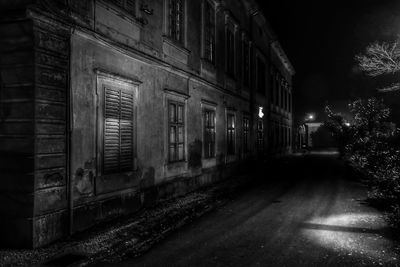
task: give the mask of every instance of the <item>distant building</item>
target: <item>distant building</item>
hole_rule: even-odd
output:
[[[39,247],[74,232],[83,230],[102,220],[129,213],[168,197],[176,196],[228,176],[246,163],[273,153],[290,153],[292,145],[292,78],[294,70],[256,3],[252,0],[208,0],[192,1],[184,0],[114,1],[72,0],[26,1],[0,1],[2,16],[0,24],[0,72],[1,76],[0,101],[0,179],[2,225],[0,229],[1,245],[19,247]]]
[[[320,128],[323,124],[319,122],[307,122],[309,123],[305,123],[306,135],[306,143],[307,147],[314,147],[315,145],[313,142],[313,134],[315,134]]]
[[[296,135],[296,143],[295,148],[298,149],[329,149],[337,147],[337,145],[330,130],[326,127],[325,127],[323,123],[319,122],[307,122],[298,127]]]

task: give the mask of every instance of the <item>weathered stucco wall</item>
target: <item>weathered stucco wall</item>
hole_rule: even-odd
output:
[[[0,165],[3,180],[0,189],[1,211],[5,216],[1,230],[8,245],[35,247],[47,244],[68,234],[69,226],[74,231],[81,231],[104,219],[136,211],[141,207],[151,205],[160,199],[177,196],[228,176],[257,155],[262,156],[266,153],[271,119],[278,120],[289,125],[291,120],[285,112],[270,113],[269,66],[275,63],[279,68],[279,57],[271,57],[270,34],[265,28],[265,18],[250,7],[248,1],[216,1],[216,57],[214,66],[202,59],[202,1],[186,1],[185,41],[179,45],[168,37],[165,12],[165,0],[144,1],[153,14],[145,13],[139,6],[134,15],[110,1],[102,0],[95,1],[63,0],[49,1],[32,1],[15,1],[9,8],[18,8],[21,17],[2,21],[0,25],[0,69],[1,73],[0,116]],[[112,85],[134,92],[134,171],[107,176],[102,173],[102,135],[104,87]],[[185,104],[185,161],[168,163],[168,104],[171,99]],[[216,150],[214,158],[205,159],[203,148],[203,107],[216,111]],[[235,34],[236,67],[233,75],[226,74],[226,29],[228,21],[234,24]],[[244,88],[241,57],[243,36],[251,41],[250,67],[251,83]],[[235,155],[227,155],[227,113],[235,115]],[[265,92],[257,92],[257,57],[265,60]],[[256,146],[257,123],[260,106],[264,112],[263,122],[264,139],[263,150]],[[249,153],[243,151],[243,116],[250,118]],[[280,68],[284,75],[290,78],[291,74]],[[0,1],[0,7],[4,6],[4,1]]]
[[[238,159],[240,154],[233,158],[226,158],[225,119],[227,108],[234,108],[237,122],[237,151],[241,151],[241,124],[243,112],[250,112],[248,100],[230,96],[217,90],[203,81],[199,81],[185,73],[174,71],[162,64],[151,62],[133,53],[122,53],[110,48],[105,44],[83,33],[77,33],[72,36],[71,75],[72,101],[73,118],[72,123],[71,174],[73,179],[75,204],[76,208],[87,205],[98,200],[123,195],[130,189],[129,194],[139,191],[139,184],[143,188],[147,188],[179,178],[187,178],[202,175],[203,168],[214,168],[221,164]],[[134,175],[123,177],[117,175],[113,177],[99,175],[98,164],[99,160],[96,148],[98,135],[97,121],[103,119],[98,117],[98,111],[102,103],[99,97],[98,70],[139,81],[137,103],[136,129],[137,171]],[[177,97],[186,100],[186,162],[170,164],[168,163],[166,142],[167,138],[167,100]],[[216,159],[203,163],[202,158],[202,101],[214,103],[217,115],[217,135]],[[196,162],[196,157],[201,160]]]

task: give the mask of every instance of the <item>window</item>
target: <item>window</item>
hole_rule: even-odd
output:
[[[282,146],[282,138],[283,140],[282,135],[282,128],[280,124],[279,123],[278,130],[279,134],[278,139],[279,137],[278,143],[278,147],[281,148]]]
[[[227,154],[230,155],[234,155],[235,153],[235,118],[234,114],[228,114],[227,117]]]
[[[204,109],[203,115],[204,117],[204,157],[207,158],[211,158],[215,157],[215,111],[213,110],[208,109]]]
[[[104,87],[104,123],[103,146],[103,171],[105,174],[110,173],[118,173],[133,170],[133,161],[134,157],[133,148],[133,114],[134,96],[133,92],[116,88]]]
[[[264,146],[264,132],[263,121],[260,119],[259,118],[257,125],[257,146],[259,150],[263,150]]]
[[[184,144],[185,146],[184,109],[184,104],[170,100],[168,110],[168,117],[169,125],[168,123],[169,131],[169,162],[173,162],[184,161],[185,159]]]
[[[136,13],[136,1],[134,0],[114,0],[114,2],[115,4],[129,12],[130,14],[135,15]]]
[[[269,130],[270,134],[270,144],[269,144],[271,149],[274,150],[276,146],[276,132],[275,128],[276,128],[274,120],[273,122],[272,120],[271,125]]]
[[[289,133],[289,129],[290,128],[286,127],[286,146],[289,146],[289,137],[290,139]]]
[[[271,65],[270,75],[271,79],[270,77],[270,91],[271,103],[274,104],[275,98],[275,87],[274,89],[275,85],[275,74],[274,74],[275,72],[272,66]]]
[[[184,0],[168,0],[169,2],[169,34],[172,39],[177,42],[183,44],[184,42]]]
[[[226,33],[226,70],[229,75],[234,76],[235,74],[235,55],[234,34],[232,30],[233,29],[227,28]]]
[[[244,117],[243,120],[243,140],[244,152],[247,153],[249,152],[249,134],[250,126],[249,119],[248,117]]]
[[[265,94],[265,74],[266,69],[264,61],[260,58],[257,58],[257,88],[259,93],[264,94]]]
[[[282,129],[284,130],[283,135],[283,146],[286,147],[287,145],[287,128],[285,127]]]
[[[284,108],[287,112],[288,108],[288,93],[286,84],[285,83],[284,92]]]
[[[283,77],[280,81],[280,106],[282,108],[284,108],[284,82]]]
[[[242,46],[243,52],[242,50],[243,56],[242,54],[243,66],[243,82],[245,86],[249,86],[250,84],[250,48],[249,43],[247,40],[243,40],[243,44]]]
[[[215,62],[215,11],[213,5],[207,0],[205,0],[204,3],[204,58],[210,62],[214,64]]]
[[[275,97],[274,102],[276,106],[279,106],[279,91],[280,87],[279,85],[280,77],[278,72],[276,72],[275,75],[274,83]]]

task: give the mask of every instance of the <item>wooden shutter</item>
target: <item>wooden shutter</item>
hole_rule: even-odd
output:
[[[133,94],[114,88],[105,88],[104,137],[103,160],[103,173],[115,173],[123,171],[131,171],[133,168],[133,100],[134,102]]]
[[[121,171],[129,171],[133,169],[133,119],[133,95],[125,92],[121,92],[121,105],[120,128],[121,135],[120,139],[121,141],[120,154],[120,165]]]
[[[119,121],[120,107],[120,91],[114,90],[109,88],[105,88],[105,112],[104,135],[104,160],[103,160],[105,172],[117,172],[119,168],[119,161],[120,125]]]

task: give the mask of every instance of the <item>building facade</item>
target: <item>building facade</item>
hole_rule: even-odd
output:
[[[117,0],[113,1],[99,0],[20,0],[11,2],[2,0],[0,4],[1,15],[0,32],[0,158],[1,177],[0,186],[0,209],[3,216],[1,231],[1,245],[19,247],[39,247],[72,233],[86,229],[100,221],[136,211],[161,199],[176,196],[226,177],[250,163],[269,154],[290,152],[292,143],[292,78],[294,70],[258,6],[253,0],[203,0],[199,1],[177,0]]]

